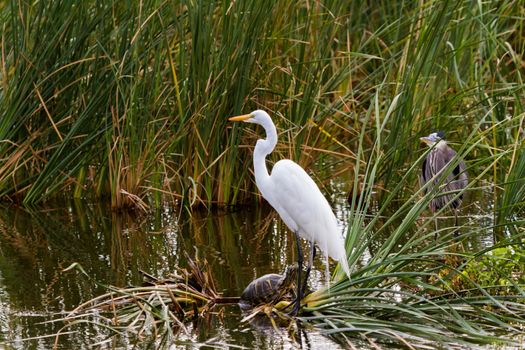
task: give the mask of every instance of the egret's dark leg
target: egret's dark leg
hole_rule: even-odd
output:
[[[310,242],[310,245],[311,249],[309,259],[309,263],[307,267],[305,275],[304,282],[302,286],[302,292],[304,293],[306,290],[309,276],[313,263],[316,253],[315,244],[314,242]]]
[[[298,254],[298,260],[297,283],[297,293],[295,301],[293,303],[293,308],[290,314],[294,316],[296,315],[300,307],[300,302],[302,298],[302,288],[301,273],[303,262],[303,255],[300,243],[300,238],[298,232],[294,232],[295,235]]]

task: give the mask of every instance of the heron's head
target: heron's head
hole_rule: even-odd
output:
[[[445,136],[443,132],[442,131],[438,131],[438,132],[431,133],[430,135],[423,137],[420,138],[420,140],[429,146],[432,147],[437,144],[441,141],[442,144],[445,144]]]
[[[264,126],[268,124],[268,123],[272,123],[270,116],[265,111],[261,110],[256,110],[248,114],[232,117],[228,119],[231,121],[240,121],[259,124]]]

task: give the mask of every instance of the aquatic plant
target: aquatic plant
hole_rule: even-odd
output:
[[[207,260],[199,261],[186,256],[188,268],[177,267],[173,274],[165,278],[158,278],[141,270],[144,280],[143,285],[120,288],[112,286],[104,286],[107,292],[82,303],[62,317],[54,319],[49,323],[64,324],[55,335],[55,349],[60,342],[60,337],[71,333],[80,324],[90,324],[109,331],[111,336],[131,337],[137,343],[151,342],[169,345],[176,340],[179,333],[189,336],[188,325],[197,320],[209,318],[215,313],[221,313],[217,306],[239,303],[245,312],[242,322],[246,322],[264,313],[277,330],[277,325],[273,319],[281,318],[289,323],[293,320],[285,311],[294,297],[288,293],[294,291],[296,269],[287,270],[283,283],[270,287],[275,294],[268,300],[259,293],[269,291],[262,285],[270,281],[275,282],[271,277],[280,275],[267,275],[271,279],[265,279],[255,288],[250,288],[240,297],[226,297],[219,293]],[[77,270],[90,280],[92,280],[80,264],[74,263],[63,271]]]
[[[516,282],[505,296],[462,273],[481,252],[460,250],[449,226],[442,227],[433,238],[432,218],[422,218],[431,197],[416,187],[418,170],[423,156],[417,138],[440,129],[446,132],[461,158],[466,160],[471,180],[466,190],[482,189],[493,194],[500,244],[524,235],[520,217],[524,208],[523,177],[525,166],[523,131],[523,11],[520,1],[485,2],[451,1],[398,2],[394,1],[276,1],[196,2],[121,1],[116,3],[56,1],[1,2],[0,119],[0,197],[30,205],[58,196],[109,198],[114,209],[159,206],[168,201],[186,207],[239,204],[256,196],[247,153],[256,135],[227,126],[226,117],[259,107],[269,110],[277,123],[282,143],[271,159],[292,158],[306,168],[317,166],[324,175],[315,180],[322,185],[345,172],[353,175],[346,246],[353,272],[351,280],[341,280],[339,272],[330,288],[317,291],[306,298],[302,319],[347,342],[353,334],[374,343],[378,339],[414,347],[498,342],[498,332],[519,333],[523,320],[522,287]],[[462,229],[460,237],[477,235],[476,229]],[[456,278],[463,278],[461,290],[453,289]],[[374,207],[374,218],[366,215]]]
[[[223,297],[217,290],[206,261],[196,262],[187,256],[188,268],[178,268],[174,274],[164,279],[160,279],[143,272],[145,281],[143,286],[123,288],[107,287],[108,292],[83,303],[62,318],[57,319],[52,322],[63,322],[65,326],[56,334],[55,347],[59,340],[60,336],[80,323],[90,323],[98,325],[120,335],[128,334],[133,337],[144,338],[148,336],[159,337],[171,339],[174,331],[188,333],[185,323],[190,320],[208,316],[216,304],[235,303],[240,299]],[[89,278],[81,266],[75,263],[63,271],[77,269]]]
[[[524,282],[511,276],[519,269],[519,260],[507,255],[499,259],[489,259],[488,253],[507,252],[525,236],[525,231],[514,223],[517,234],[507,241],[501,241],[495,246],[479,251],[466,249],[463,244],[468,237],[478,235],[481,229],[469,224],[456,227],[443,226],[435,232],[433,222],[435,218],[442,215],[443,209],[428,217],[422,216],[432,198],[432,193],[422,188],[405,200],[398,201],[400,194],[419,170],[419,165],[425,154],[409,168],[404,177],[371,216],[367,215],[376,202],[377,174],[385,157],[380,143],[387,141],[384,137],[386,121],[390,118],[398,100],[394,99],[390,105],[382,106],[372,103],[368,117],[379,116],[372,131],[363,127],[359,139],[354,186],[350,202],[349,223],[346,239],[346,248],[349,254],[348,261],[353,272],[349,280],[341,269],[336,269],[330,285],[312,292],[303,299],[298,319],[303,325],[308,324],[341,342],[353,346],[358,342],[364,340],[372,345],[385,344],[415,348],[437,347],[458,348],[480,344],[519,344],[514,335],[523,333],[522,327],[525,321]],[[169,280],[159,280],[155,287],[135,287],[117,290],[82,305],[85,310],[109,313],[104,321],[118,332],[123,331],[135,334],[145,326],[183,329],[184,321],[190,316],[200,315],[216,302],[215,292],[206,292],[212,297],[200,298],[200,291],[188,294],[187,289],[196,285],[188,282],[192,278],[182,278],[180,286],[174,287]],[[284,319],[293,324],[295,320],[286,315],[283,308],[290,301],[273,300],[254,309],[243,319],[248,322],[258,314],[264,314],[272,320],[275,328]],[[195,302],[186,303],[187,310],[174,320],[159,314],[159,310],[178,310],[174,300],[194,298]],[[457,161],[482,142],[481,138],[466,140],[471,149],[463,148],[458,154]],[[472,275],[473,269],[480,270],[480,264],[494,267],[497,279],[482,272]],[[369,157],[365,149],[366,136],[375,133],[373,151]],[[473,175],[465,191],[469,191],[485,174]],[[395,200],[398,204],[393,212],[387,212]],[[167,336],[159,328],[155,328],[155,335]],[[93,313],[80,313],[79,317],[92,317]],[[198,305],[198,311],[192,310],[192,305]],[[136,318],[128,318],[130,310]],[[513,264],[506,264],[510,258]]]
[[[281,145],[272,159],[295,158],[304,167],[322,164],[325,154],[337,155],[336,171],[319,180],[323,182],[353,168],[361,122],[379,89],[379,105],[398,97],[399,102],[387,124],[383,150],[387,155],[377,175],[388,189],[418,157],[417,136],[442,128],[454,141],[497,125],[468,158],[501,157],[486,178],[503,186],[507,181],[506,167],[519,173],[523,144],[519,139],[523,108],[521,68],[524,43],[519,3],[514,1],[474,3],[468,1],[386,2],[297,2],[275,1],[205,2],[182,1],[174,3],[149,1],[102,4],[90,0],[77,5],[67,1],[41,2],[8,2],[0,8],[2,27],[0,83],[0,190],[1,198],[30,205],[56,196],[110,197],[113,208],[147,208],[167,201],[187,206],[236,204],[251,199],[256,191],[246,163],[250,157],[240,156],[232,144],[253,144],[251,137],[227,126],[226,117],[261,106],[270,111],[281,132]],[[372,146],[368,135],[364,147]]]
[[[390,105],[381,107],[377,103],[369,114],[376,117],[374,152],[366,160],[361,184],[357,179],[360,169],[356,166],[353,196],[350,201],[350,225],[347,231],[346,244],[352,275],[349,281],[340,270],[335,273],[333,284],[310,294],[304,299],[303,320],[313,323],[327,334],[351,345],[357,339],[363,338],[371,344],[381,342],[416,348],[434,347],[459,348],[475,344],[514,343],[513,334],[523,334],[522,327],[525,321],[524,284],[506,273],[513,273],[514,269],[498,269],[500,276],[482,284],[482,276],[469,276],[472,269],[480,265],[474,262],[481,257],[481,262],[488,263],[483,257],[489,251],[498,252],[495,246],[482,251],[470,251],[461,244],[468,237],[475,237],[481,230],[465,224],[459,227],[446,226],[434,231],[432,222],[444,209],[427,218],[422,216],[432,198],[432,193],[424,193],[429,183],[405,200],[400,201],[393,212],[387,211],[407,185],[407,181],[420,171],[419,166],[425,154],[407,170],[400,182],[390,189],[386,197],[372,217],[366,216],[375,202],[378,172],[386,155],[382,151],[382,142],[389,142],[383,136],[387,119],[392,117],[398,100],[394,99]],[[463,147],[454,161],[458,161],[480,144],[484,138],[471,135],[466,141],[470,148]],[[514,240],[524,236],[525,232],[513,223],[515,234],[511,240],[501,241],[499,247],[509,246]],[[362,130],[358,158],[365,157],[363,145],[367,132]],[[473,177],[467,187],[467,191],[483,177],[483,172]],[[391,232],[387,237],[382,236],[382,232]],[[502,286],[502,277],[506,282]]]

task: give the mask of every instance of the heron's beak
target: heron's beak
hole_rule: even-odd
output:
[[[430,145],[433,143],[428,137],[421,137],[420,140],[425,143],[425,144]]]
[[[232,117],[229,118],[229,121],[244,121],[254,117],[250,114],[246,114],[244,115],[243,115]]]

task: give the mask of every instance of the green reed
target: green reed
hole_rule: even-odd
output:
[[[4,199],[31,204],[59,196],[110,198],[113,207],[145,209],[168,202],[189,206],[239,204],[257,194],[251,174],[251,149],[261,130],[234,127],[226,122],[228,116],[262,108],[268,110],[279,128],[280,142],[270,162],[289,156],[308,169],[335,167],[317,180],[322,184],[355,168],[359,134],[372,102],[383,108],[398,100],[386,125],[385,142],[381,145],[385,158],[376,176],[387,191],[419,157],[418,136],[442,129],[459,146],[473,133],[484,139],[465,157],[478,165],[471,172],[478,173],[495,157],[499,159],[485,179],[502,186],[513,176],[505,169],[519,173],[523,144],[520,140],[520,122],[523,118],[522,78],[523,26],[518,2],[484,3],[466,1],[390,2],[297,2],[257,0],[230,3],[181,1],[172,2],[128,1],[101,4],[90,0],[77,5],[64,1],[22,3],[10,0],[1,7],[2,28],[0,80],[0,193]],[[505,196],[508,205],[499,202],[501,192],[495,189],[495,200],[501,207],[520,208],[521,198]],[[365,135],[364,150],[371,153],[373,135]],[[372,125],[379,116],[371,115],[368,122]],[[333,163],[325,155],[335,156]]]
[[[313,324],[327,334],[352,347],[362,338],[374,344],[395,344],[412,348],[440,347],[449,348],[473,347],[477,344],[521,344],[513,336],[523,334],[522,327],[525,314],[522,279],[519,260],[513,261],[517,266],[512,274],[505,273],[507,292],[502,296],[500,280],[478,283],[478,277],[467,273],[468,267],[479,259],[490,258],[493,250],[522,242],[524,236],[523,219],[505,225],[514,235],[484,249],[476,249],[465,244],[466,239],[474,240],[485,230],[495,230],[497,225],[481,228],[476,225],[463,224],[456,228],[442,225],[435,231],[433,222],[446,208],[429,217],[422,216],[433,196],[429,183],[407,196],[404,189],[412,187],[412,180],[419,172],[419,165],[426,153],[421,154],[384,196],[383,202],[376,201],[380,169],[389,158],[383,151],[383,146],[389,141],[386,127],[400,101],[398,97],[390,105],[383,108],[377,103],[371,106],[360,135],[357,156],[358,160],[354,175],[353,189],[350,199],[349,225],[346,234],[346,248],[352,272],[350,280],[339,268],[335,271],[331,285],[313,292],[304,298],[303,320]],[[484,139],[473,132],[465,141],[454,162],[483,146]],[[465,192],[472,190],[505,155],[485,159],[486,171],[479,174],[472,174]],[[368,153],[365,145],[367,135],[374,135],[372,152]],[[374,126],[366,126],[375,115]],[[483,134],[490,134],[492,130],[488,129]]]
[[[109,198],[113,208],[137,208],[144,210],[170,201],[183,207],[240,204],[258,195],[251,173],[251,153],[261,130],[229,125],[226,117],[260,108],[268,109],[279,129],[280,142],[269,163],[288,156],[315,174],[320,186],[346,173],[353,174],[347,248],[354,279],[339,282],[308,297],[305,313],[320,328],[339,335],[368,335],[417,347],[469,345],[498,342],[496,331],[520,332],[513,327],[523,320],[522,291],[519,285],[509,297],[491,296],[489,286],[479,286],[465,277],[472,290],[455,291],[448,286],[462,270],[446,261],[455,242],[450,227],[443,228],[433,242],[432,218],[420,219],[432,197],[418,188],[417,177],[423,154],[417,138],[442,129],[462,158],[466,160],[470,177],[469,189],[482,187],[492,192],[498,224],[519,238],[523,231],[514,219],[523,213],[523,178],[525,163],[523,136],[523,12],[520,1],[487,2],[471,1],[299,1],[145,1],[95,2],[45,1],[21,2],[12,0],[1,4],[0,127],[0,191],[1,198],[30,205],[58,196]],[[378,214],[369,222],[364,215],[375,202],[378,193]],[[479,252],[453,253],[465,261],[474,259]],[[394,204],[398,206],[383,223],[379,219]],[[381,233],[392,231],[391,235],[378,246]],[[362,257],[370,255],[367,265],[361,266]],[[475,235],[477,231],[470,228],[463,236]]]

